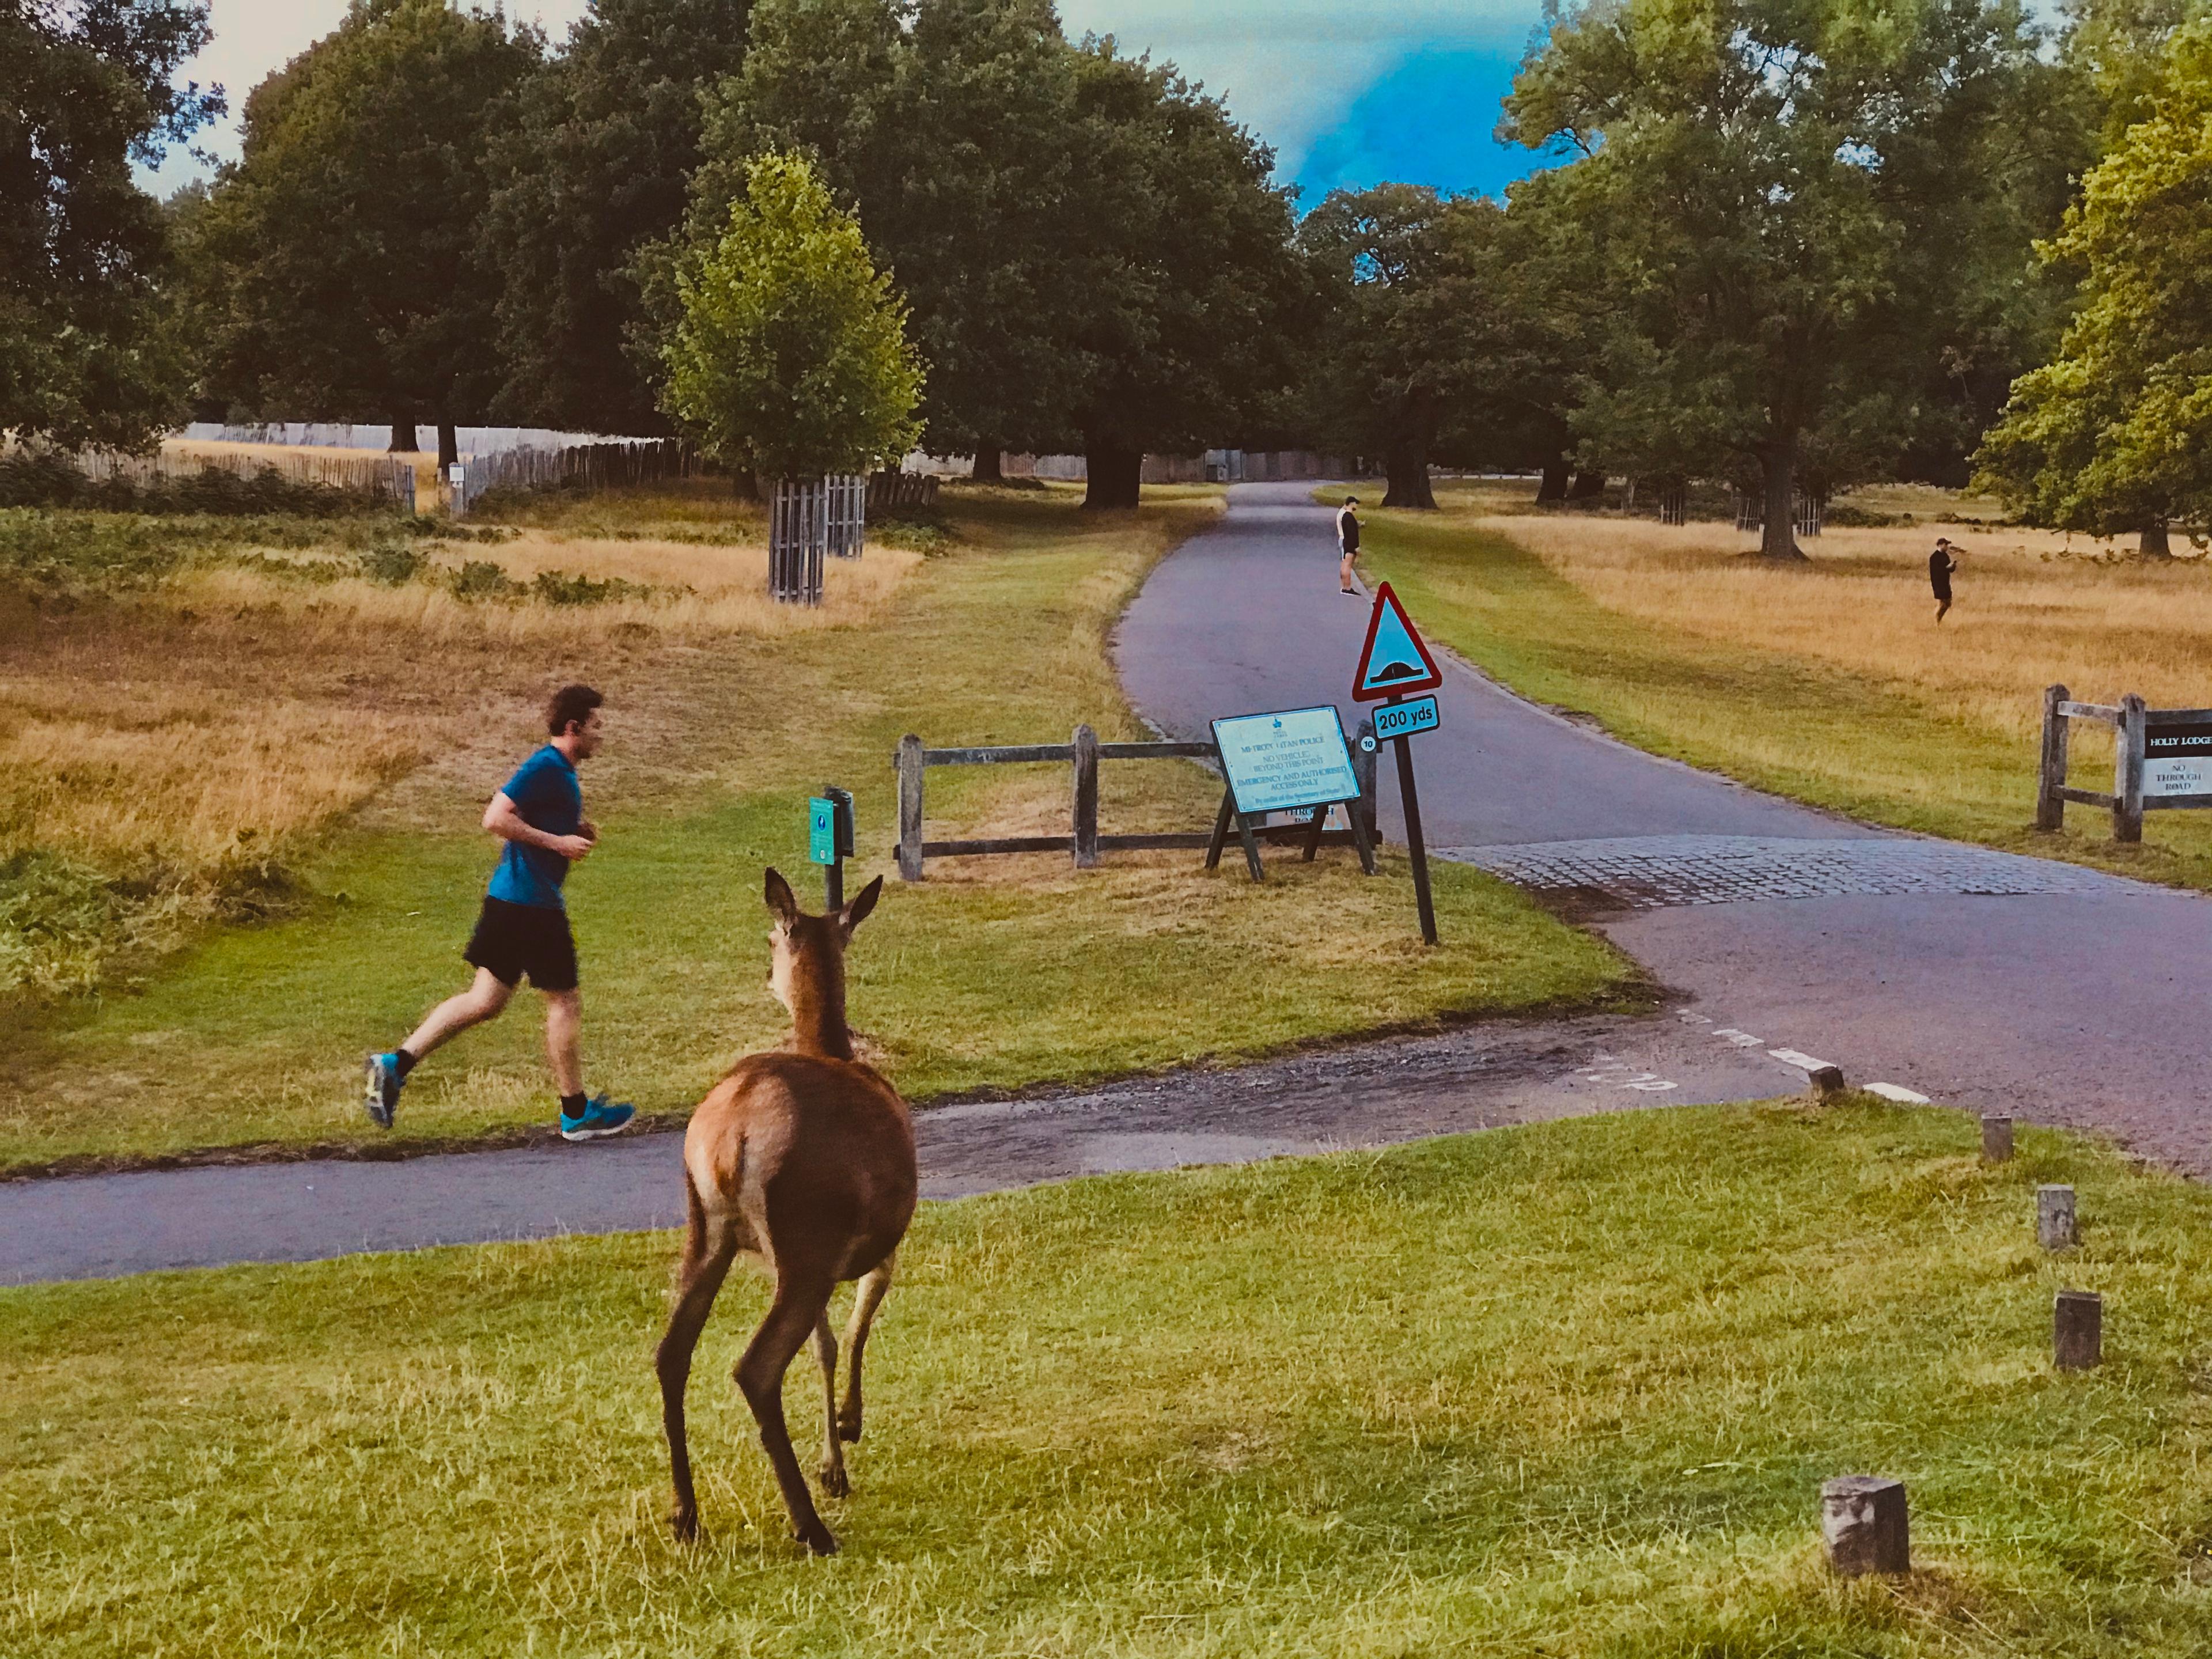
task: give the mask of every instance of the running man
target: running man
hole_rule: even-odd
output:
[[[1348,495],[1336,520],[1340,550],[1340,574],[1341,592],[1356,595],[1358,591],[1354,585],[1355,562],[1360,550],[1361,524],[1355,511],[1359,501],[1356,495]]]
[[[1939,625],[1953,605],[1952,574],[1960,567],[1954,546],[1947,538],[1939,538],[1928,562],[1932,590],[1936,603],[1936,621]]]
[[[525,976],[546,998],[546,1049],[560,1098],[557,1127],[564,1139],[579,1142],[615,1134],[629,1124],[635,1108],[584,1093],[579,1046],[580,1010],[578,963],[562,890],[570,867],[592,852],[599,832],[584,813],[575,764],[598,752],[603,739],[602,695],[590,687],[571,684],[555,693],[546,710],[550,740],[523,763],[487,806],[483,827],[505,842],[464,957],[477,969],[472,986],[435,1008],[397,1049],[367,1059],[367,1112],[380,1127],[391,1128],[403,1084],[418,1063],[455,1035],[500,1015]]]

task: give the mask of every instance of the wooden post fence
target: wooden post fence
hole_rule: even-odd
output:
[[[1206,849],[1214,839],[1207,831],[1102,834],[1099,828],[1099,764],[1108,761],[1188,758],[1218,763],[1212,741],[1101,742],[1088,724],[1076,727],[1068,744],[928,749],[916,734],[902,736],[894,756],[898,792],[897,867],[902,881],[922,881],[927,858],[1048,852],[1067,853],[1077,868],[1096,867],[1106,852],[1140,850]],[[933,766],[1055,763],[1071,767],[1071,830],[1067,835],[1004,836],[932,841],[924,836],[925,772]],[[1258,834],[1273,843],[1295,840],[1311,853],[1323,844],[1359,844],[1353,829],[1323,831],[1323,812],[1310,823],[1270,825]],[[1354,766],[1362,792],[1363,830],[1374,824],[1375,751],[1354,747]],[[1372,738],[1371,719],[1359,727],[1362,738]]]
[[[2127,694],[2115,706],[2073,702],[2063,684],[2053,684],[2045,692],[2035,824],[2041,830],[2063,829],[2064,805],[2071,802],[2109,811],[2116,842],[2135,844],[2142,840],[2144,813],[2149,811],[2212,809],[2212,790],[2191,789],[2191,782],[2203,782],[2212,766],[2212,709],[2151,709],[2138,695]],[[2114,782],[2110,793],[2074,787],[2068,783],[2070,720],[2094,720],[2112,727],[2115,734]],[[2160,768],[2148,765],[2153,749],[2159,750]]]

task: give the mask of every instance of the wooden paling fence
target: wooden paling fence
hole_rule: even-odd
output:
[[[1077,726],[1068,744],[929,749],[916,734],[903,736],[893,757],[898,786],[898,869],[903,881],[922,880],[927,858],[1035,853],[1069,853],[1076,868],[1095,868],[1106,851],[1208,849],[1217,838],[1212,831],[1101,834],[1098,820],[1098,767],[1102,761],[1191,758],[1219,763],[1215,744],[1210,741],[1100,742],[1091,726]],[[1071,828],[1068,834],[927,841],[924,834],[924,781],[928,767],[1050,763],[1071,767]],[[1355,742],[1352,751],[1367,824],[1374,823],[1375,751]],[[1305,826],[1285,823],[1259,832],[1271,841],[1295,836],[1312,847],[1353,841],[1349,829],[1314,836]],[[1372,720],[1362,721],[1360,734],[1372,736]]]
[[[2146,811],[2212,809],[2212,709],[2150,709],[2140,696],[2129,693],[2116,706],[2073,702],[2064,684],[2053,684],[2045,691],[2036,827],[2051,831],[2063,828],[2064,807],[2069,802],[2109,810],[2116,842],[2140,842]],[[2084,719],[2112,726],[2115,732],[2114,785],[2110,793],[2069,786],[2070,721]]]
[[[416,495],[413,462],[380,453],[289,452],[272,456],[241,452],[174,452],[166,449],[149,455],[132,455],[110,451],[46,452],[91,483],[118,482],[140,489],[195,479],[214,471],[251,481],[271,471],[289,483],[327,486],[374,500],[395,501],[411,507]]]
[[[559,448],[518,447],[469,458],[463,464],[463,483],[454,500],[454,511],[465,514],[489,489],[599,489],[639,485],[693,474],[696,470],[696,457],[690,446],[676,439],[565,446]]]
[[[939,479],[935,475],[881,469],[867,477],[866,508],[869,514],[880,514],[901,508],[934,507],[939,497]]]

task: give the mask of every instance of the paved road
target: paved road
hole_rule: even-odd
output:
[[[2209,1175],[2205,988],[2212,984],[2212,902],[2058,864],[1875,830],[1644,754],[1516,697],[1456,662],[1448,666],[1440,732],[1417,738],[1425,829],[1431,847],[1565,896],[1713,1023],[1838,1061],[1852,1078],[1891,1079],[1942,1100],[2114,1133],[2145,1155]],[[1123,621],[1115,647],[1124,683],[1139,709],[1171,736],[1203,737],[1209,717],[1336,701],[1350,725],[1360,712],[1347,699],[1369,605],[1337,592],[1331,517],[1297,484],[1236,489],[1225,521],[1162,563]],[[1386,835],[1401,836],[1395,772],[1386,759],[1381,785]]]
[[[1348,1045],[1229,1070],[1188,1070],[1094,1089],[951,1106],[921,1114],[917,1125],[926,1195],[940,1199],[1073,1176],[1388,1144],[1425,1136],[1638,1105],[1763,1098],[1802,1085],[1802,1073],[1688,1018],[1607,1016],[1562,1021],[1497,1021],[1429,1036]],[[663,1133],[594,1145],[439,1156],[400,1162],[310,1161],[0,1183],[0,1285],[94,1277],[231,1262],[305,1261],[361,1251],[672,1226],[681,1221],[680,1139]]]

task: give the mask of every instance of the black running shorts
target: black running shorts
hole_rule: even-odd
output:
[[[487,969],[511,989],[526,975],[536,990],[550,993],[571,991],[579,986],[578,961],[568,917],[562,908],[518,904],[487,896],[464,955],[469,963]]]

